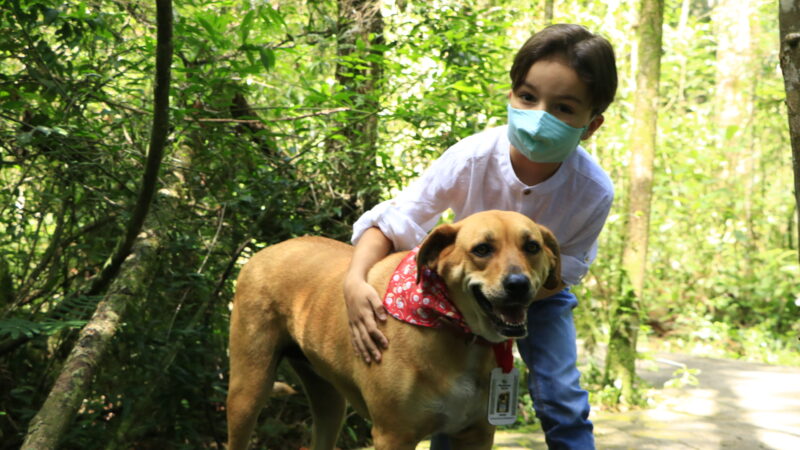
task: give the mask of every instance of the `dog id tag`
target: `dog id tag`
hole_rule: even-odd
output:
[[[517,368],[512,368],[510,372],[504,373],[502,368],[498,367],[492,370],[490,380],[490,394],[488,410],[488,421],[493,425],[509,425],[515,423],[517,413],[519,372]]]

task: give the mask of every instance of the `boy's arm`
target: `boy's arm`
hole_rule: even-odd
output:
[[[382,322],[386,322],[386,312],[382,304],[382,299],[375,289],[366,281],[368,273],[372,266],[391,252],[392,248],[392,243],[379,228],[373,227],[366,230],[356,245],[352,260],[344,281],[343,289],[348,315],[351,337],[356,353],[369,363],[373,360],[379,362],[381,358],[380,346],[384,349],[388,348],[388,341],[378,328],[376,319]]]

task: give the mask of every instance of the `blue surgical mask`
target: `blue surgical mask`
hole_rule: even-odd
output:
[[[548,163],[565,161],[576,148],[582,136],[589,127],[575,128],[563,122],[551,114],[541,110],[525,110],[513,108],[508,104],[508,137],[512,145],[527,158],[534,162]]]

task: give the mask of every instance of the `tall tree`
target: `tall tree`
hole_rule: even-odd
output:
[[[28,434],[22,448],[27,449],[56,448],[78,410],[112,338],[116,332],[131,292],[142,292],[146,284],[148,264],[140,260],[148,261],[154,251],[152,244],[141,245],[140,255],[132,259],[128,258],[137,240],[152,202],[168,132],[170,73],[172,57],[172,0],[157,0],[157,34],[155,97],[152,130],[147,163],[139,196],[123,240],[100,276],[107,279],[94,284],[92,289],[102,289],[115,278],[125,262],[129,265],[129,276],[120,278],[119,286],[100,302],[92,318],[81,331],[78,341],[66,361],[46,401],[30,424]]]
[[[343,221],[352,222],[365,210],[377,203],[380,192],[379,185],[372,189],[367,187],[357,188],[361,180],[370,179],[375,166],[376,146],[378,134],[378,113],[380,109],[381,82],[383,77],[383,29],[384,25],[379,0],[338,0],[337,35],[337,60],[335,72],[336,78],[346,103],[360,116],[359,120],[341,125],[340,136],[332,138],[328,143],[333,153],[342,153],[335,190],[341,193],[344,200],[341,215]]]
[[[71,423],[88,393],[92,382],[118,328],[123,314],[129,301],[144,296],[154,257],[157,251],[157,243],[150,237],[144,239],[140,236],[131,256],[123,262],[121,277],[117,278],[106,296],[99,304],[92,318],[82,329],[77,341],[65,363],[45,402],[29,424],[27,435],[21,449],[29,450],[58,448]]]
[[[744,241],[749,250],[743,254],[742,270],[751,271],[754,265],[748,261],[755,245],[752,191],[757,152],[752,151],[752,140],[747,138],[753,135],[747,132],[751,127],[753,112],[753,91],[757,64],[754,64],[752,41],[753,30],[751,22],[755,6],[753,0],[717,0],[712,11],[713,26],[716,43],[715,123],[719,131],[717,142],[727,158],[727,169],[722,180],[729,192],[740,194],[728,196],[731,203],[743,202],[744,216],[750,238]]]
[[[635,358],[641,300],[643,296],[646,267],[653,179],[653,163],[656,146],[656,135],[658,107],[663,14],[664,6],[663,0],[641,0],[637,33],[638,47],[638,61],[632,131],[630,139],[631,155],[627,196],[627,219],[625,247],[623,253],[623,264],[622,287],[612,308],[609,349],[606,364],[606,383],[621,386],[619,401],[624,404],[634,402]]]
[[[784,80],[789,125],[792,147],[794,179],[794,190],[798,223],[800,223],[800,0],[785,0],[780,2],[779,20],[780,24],[780,59]],[[800,226],[798,226],[798,238],[797,242],[800,243]],[[800,246],[798,246],[798,257],[800,260]]]
[[[722,134],[720,140],[722,145],[729,145],[740,137],[751,113],[752,103],[749,98],[752,91],[750,87],[753,71],[749,63],[752,58],[750,17],[753,7],[751,0],[717,0],[712,11],[713,28],[716,41],[716,91],[715,96],[716,108],[716,122]]]
[[[545,18],[545,25],[549,25],[553,22],[554,14],[554,0],[545,0],[544,12]]]

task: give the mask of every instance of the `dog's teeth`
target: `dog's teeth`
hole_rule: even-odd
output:
[[[514,326],[518,326],[525,323],[526,316],[526,312],[524,308],[512,308],[510,309],[499,309],[497,312],[499,317],[504,324]]]

